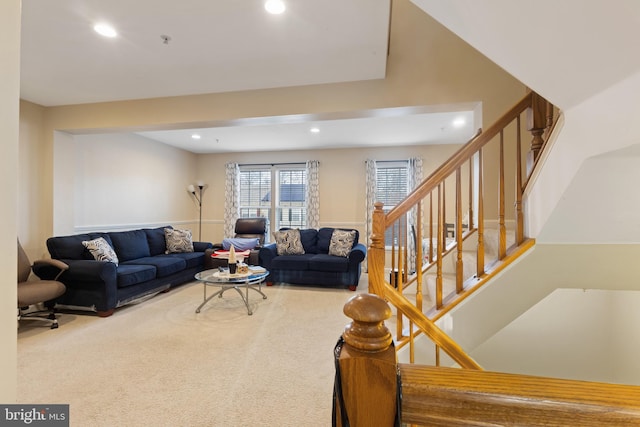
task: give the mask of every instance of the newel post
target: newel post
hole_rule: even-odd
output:
[[[378,296],[371,294],[358,294],[350,299],[344,306],[344,314],[354,320],[345,329],[342,338],[344,342],[336,348],[337,366],[336,384],[341,386],[334,403],[334,425],[344,427],[384,427],[396,425],[397,407],[397,366],[395,349],[391,334],[383,322],[392,315],[389,305]]]
[[[547,115],[548,107],[548,101],[533,91],[531,94],[531,105],[527,112],[527,130],[531,132],[533,138],[530,146],[530,150],[527,154],[527,175],[529,175],[533,169],[533,168],[544,143],[544,140],[542,136],[547,126],[548,119]]]
[[[384,276],[385,254],[384,240],[385,230],[385,214],[383,210],[383,203],[379,202],[374,202],[374,211],[372,215],[372,226],[371,245],[368,251],[368,271],[369,293],[375,294],[384,298]]]

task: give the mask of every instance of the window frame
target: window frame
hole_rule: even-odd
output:
[[[392,209],[409,194],[409,159],[405,160],[383,161],[376,161],[376,200],[384,204],[383,210],[386,214]],[[379,178],[381,169],[404,169],[404,189],[398,188],[387,189],[386,193],[398,194],[397,200],[394,204],[389,203],[387,198],[380,197],[380,191],[379,193],[380,183]],[[385,230],[385,248],[390,249],[393,245],[397,245],[397,241],[391,242],[394,227],[391,227]],[[396,238],[397,239],[400,233],[404,233],[408,239],[408,233],[401,225]],[[407,223],[400,218],[400,224],[405,224]]]
[[[299,221],[291,227],[296,228],[306,228],[306,187],[308,183],[307,169],[305,163],[287,163],[285,164],[245,165],[239,165],[239,178],[241,182],[239,188],[239,202],[238,211],[239,217],[247,217],[242,214],[243,210],[259,209],[264,209],[268,212],[266,216],[267,220],[267,235],[265,241],[270,241],[271,233],[285,226],[292,226],[290,225],[283,225],[280,219],[282,210],[291,207],[283,206],[281,200],[283,183],[280,182],[282,178],[282,172],[295,171],[301,171],[303,184],[301,205],[300,207]],[[269,196],[269,205],[251,206],[242,205],[242,194],[243,190],[242,179],[242,174],[248,172],[258,172],[264,173],[268,170],[270,179],[268,191],[259,198],[262,199]]]

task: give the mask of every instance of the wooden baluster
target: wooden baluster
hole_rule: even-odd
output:
[[[478,167],[479,171],[478,176],[478,226],[477,267],[477,278],[483,277],[485,273],[484,254],[485,256],[484,239],[484,219],[483,172],[484,171],[482,149],[478,150]]]
[[[396,248],[395,259],[396,271],[395,276],[396,274],[396,286],[400,286],[401,280],[401,267],[402,263],[401,262],[402,252],[400,234],[400,224],[398,219],[394,225],[394,245]]]
[[[371,245],[368,251],[368,268],[369,292],[384,297],[384,285],[385,279],[384,275],[385,255],[384,237],[385,235],[385,215],[383,209],[383,203],[377,201],[374,205],[374,211],[372,215],[372,226]]]
[[[469,194],[468,225],[467,229],[469,233],[474,227],[474,214],[473,205],[474,201],[473,197],[474,193],[473,188],[473,155],[469,161],[469,183],[468,192]]]
[[[395,243],[396,237],[395,223],[391,225],[391,273],[390,282],[392,286],[397,288],[396,260],[396,245]]]
[[[397,370],[395,349],[392,343],[392,336],[383,322],[391,316],[391,310],[384,300],[372,294],[360,294],[351,298],[344,306],[344,314],[354,320],[346,327],[342,336],[344,341],[339,357],[340,380],[345,412],[350,426],[394,426],[397,410]],[[341,420],[340,405],[336,405],[336,425],[344,427]]]
[[[498,259],[503,259],[506,255],[506,238],[505,215],[505,181],[504,174],[505,176],[504,153],[504,131],[500,130],[500,144],[499,149],[500,153],[499,158],[500,163],[499,168],[499,236]]]
[[[446,249],[446,239],[447,235],[446,218],[446,178],[442,182],[442,204],[441,206],[443,222],[442,225],[442,232],[439,233],[439,237],[442,241],[442,246],[440,252],[444,252]]]
[[[401,263],[402,253],[401,232],[400,219],[393,224],[393,246],[398,248],[396,257],[393,261],[393,274],[395,287],[401,295],[403,291],[403,284]],[[396,332],[398,337],[404,337],[403,327],[404,329],[404,317],[401,312],[398,312],[397,319],[397,327]],[[398,268],[395,268],[396,264]]]
[[[409,340],[410,344],[409,359],[409,363],[415,363],[415,344],[414,323],[411,321],[409,321]]]
[[[400,227],[401,233],[401,237],[403,244],[403,249],[404,249],[402,261],[403,261],[401,270],[400,275],[401,281],[403,285],[403,289],[406,285],[408,276],[408,257],[410,252],[409,249],[408,223],[408,214],[406,214],[402,217]]]
[[[396,319],[396,336],[398,340],[402,339],[404,337],[403,330],[404,316],[401,311],[397,310]]]
[[[546,102],[546,124],[544,140],[547,141],[551,132],[553,126],[555,113],[553,104],[547,101]]]
[[[433,192],[432,190],[429,194],[429,263],[433,262],[434,259],[433,254],[433,198]]]
[[[421,312],[423,307],[423,297],[422,293],[423,287],[422,280],[423,282],[423,274],[422,267],[423,263],[422,240],[422,201],[420,201],[417,206],[417,210],[415,223],[417,224],[416,231],[415,245],[416,255],[416,306]]]
[[[531,94],[531,106],[527,111],[527,128],[531,133],[533,137],[531,143],[530,150],[527,157],[527,175],[530,175],[533,168],[544,143],[542,136],[547,126],[547,101],[542,97],[533,91]]]
[[[442,238],[444,226],[443,192],[444,182],[438,186],[437,199],[437,234],[436,263],[436,307],[439,310],[442,306],[443,297],[442,292],[443,292],[442,261],[443,245]]]
[[[516,121],[516,166],[516,200],[515,204],[516,226],[516,244],[519,246],[524,240],[524,218],[522,206],[523,185],[522,172],[522,160],[521,137],[521,120],[519,115]]]
[[[456,173],[456,209],[455,232],[457,250],[456,267],[456,292],[459,293],[463,291],[463,265],[462,252],[463,248],[462,231],[462,207],[461,168],[457,168]]]

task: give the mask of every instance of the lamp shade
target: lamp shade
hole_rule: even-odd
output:
[[[194,193],[195,193],[195,189],[194,185],[191,184],[190,186],[189,184],[187,188],[189,192]]]

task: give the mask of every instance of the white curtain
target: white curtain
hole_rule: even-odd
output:
[[[225,186],[225,199],[224,222],[224,233],[225,237],[233,237],[235,234],[235,224],[239,215],[239,192],[240,188],[239,181],[239,167],[237,163],[227,163],[225,166],[226,177]]]
[[[319,161],[316,160],[306,161],[307,182],[305,198],[306,208],[306,224],[307,228],[319,228]]]
[[[422,224],[417,224],[418,212],[417,211],[417,206],[411,209],[408,213],[408,234],[407,238],[408,243],[408,255],[409,271],[416,271],[416,244],[421,244],[421,242],[416,242],[415,240],[418,232],[417,228],[422,226]],[[415,157],[417,158],[410,158],[408,162],[408,190],[410,192],[417,188],[423,180],[423,162],[422,158]],[[424,212],[421,212],[421,217],[424,218]]]
[[[376,199],[377,173],[376,162],[369,159],[365,161],[365,173],[366,195],[366,229],[365,233],[366,235],[363,241],[368,248],[371,242],[370,240],[372,232],[372,216],[374,208],[374,204]],[[367,258],[364,259],[364,264],[365,271],[368,271]]]

